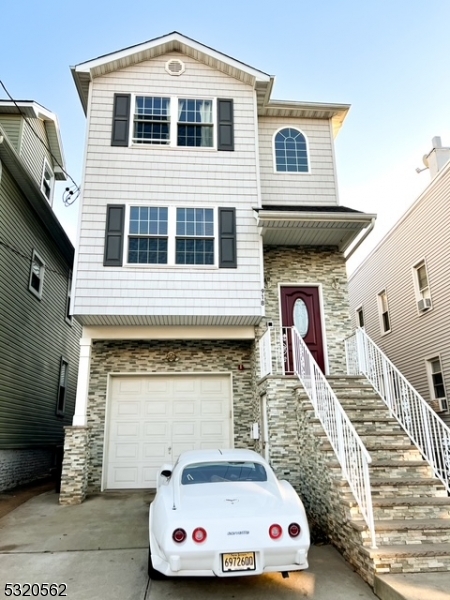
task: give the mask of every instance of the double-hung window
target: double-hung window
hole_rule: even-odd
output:
[[[391,330],[388,302],[386,290],[384,290],[378,294],[378,307],[379,311],[380,321],[381,330],[382,334],[387,333]]]
[[[154,207],[132,206],[130,209],[128,251],[128,262],[140,264],[167,264],[168,260],[168,207]]]
[[[29,291],[33,293],[37,298],[41,299],[42,295],[45,269],[45,265],[43,261],[35,251],[33,251],[29,280]]]
[[[41,184],[41,189],[46,198],[50,204],[52,204],[54,183],[54,175],[46,159],[44,159],[44,163]]]
[[[214,213],[213,209],[199,208],[177,208],[176,225],[176,264],[209,265],[214,265]]]
[[[431,308],[431,297],[427,269],[425,259],[416,264],[413,268],[414,285],[418,311],[422,313]]]
[[[212,100],[186,99],[178,99],[178,119],[177,146],[213,147],[213,111]]]
[[[427,366],[429,381],[430,383],[431,399],[437,402],[440,411],[448,412],[448,402],[446,398],[446,394],[442,369],[441,362],[439,356],[436,356],[427,360]]]
[[[170,98],[164,97],[151,97],[137,96],[135,100],[133,142],[145,144],[170,144]]]

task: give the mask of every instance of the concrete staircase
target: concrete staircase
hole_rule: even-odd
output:
[[[328,381],[372,457],[373,461],[370,470],[377,548],[372,550],[369,532],[346,482],[342,482],[341,500],[344,504],[350,525],[360,537],[362,546],[359,550],[372,565],[374,573],[410,573],[444,571],[450,572],[450,499],[444,486],[434,477],[431,469],[395,419],[390,416],[388,408],[365,378],[349,377],[329,377]]]

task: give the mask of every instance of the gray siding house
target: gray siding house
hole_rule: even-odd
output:
[[[431,181],[426,189],[349,278],[349,292],[353,326],[363,326],[368,334],[446,423],[450,425],[449,401],[450,385],[450,323],[449,319],[450,301],[449,295],[450,275],[448,264],[450,253],[449,225],[450,221],[450,148],[442,147],[440,137],[434,137],[432,150],[423,160],[430,170]]]
[[[71,70],[88,122],[86,155],[74,279],[74,315],[83,326],[74,427],[67,429],[61,503],[80,502],[86,493],[111,489],[154,488],[160,464],[172,461],[185,449],[215,447],[262,447],[282,472],[289,473],[295,457],[286,455],[284,425],[277,417],[286,400],[261,382],[261,375],[282,368],[282,327],[291,327],[298,319],[312,323],[306,340],[325,373],[333,374],[345,369],[344,338],[351,332],[344,254],[359,236],[370,229],[375,217],[338,205],[333,142],[350,108],[346,105],[271,100],[273,77],[176,32],[78,65]],[[255,422],[262,433],[256,441],[249,433]],[[262,358],[261,337],[268,341],[272,329],[274,333]]]
[[[57,464],[57,454],[63,443],[65,426],[71,423],[74,410],[81,327],[69,314],[70,291],[74,249],[52,209],[55,180],[65,180],[63,155],[58,123],[55,115],[35,102],[0,100],[0,399],[0,490],[5,490],[48,474]]]

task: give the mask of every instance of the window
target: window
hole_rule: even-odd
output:
[[[191,208],[177,208],[176,241],[176,264],[214,265],[214,222],[213,209]]]
[[[439,356],[437,356],[427,360],[427,367],[430,386],[431,399],[437,401],[440,411],[448,411],[448,404],[446,399],[446,395],[441,363]]]
[[[357,326],[361,328],[364,328],[364,318],[363,309],[364,308],[360,307],[356,309],[356,316]]]
[[[114,94],[111,146],[129,146],[130,140],[134,144],[180,147],[214,148],[220,151],[234,151],[234,116],[233,99],[229,98],[222,99],[189,98],[146,96],[136,96],[129,94]]]
[[[45,270],[45,264],[35,251],[33,252],[31,263],[30,275],[29,280],[29,289],[37,298],[41,299],[42,295],[44,274]]]
[[[381,330],[383,334],[388,332],[391,330],[389,312],[388,306],[387,295],[385,290],[384,290],[378,294],[378,306],[380,318],[380,322]]]
[[[128,263],[151,264],[167,264],[168,260],[168,207],[131,207],[130,211],[128,257]]]
[[[212,100],[179,99],[178,104],[178,125],[177,142],[178,146],[186,146],[209,147],[213,147],[213,121]]]
[[[68,284],[67,290],[66,307],[66,313],[65,317],[67,322],[72,325],[72,317],[70,313],[71,298],[72,278],[72,271],[69,271]]]
[[[51,205],[52,201],[54,182],[54,176],[52,171],[46,159],[44,159],[44,165],[43,172],[42,176],[41,189],[43,193]]]
[[[431,296],[426,265],[424,259],[413,267],[413,271],[415,294],[419,313],[425,312],[431,308]]]
[[[306,138],[302,132],[294,128],[284,128],[275,134],[274,142],[275,160],[276,172],[298,172],[309,173],[307,143]]]
[[[131,206],[129,212],[128,249],[128,264],[177,265],[215,265],[215,247],[216,243],[215,224],[215,210],[203,208],[151,207],[137,206]]]
[[[133,142],[137,143],[152,144],[170,144],[170,98],[146,97],[138,96],[135,103],[134,124]]]
[[[65,410],[66,395],[68,376],[68,361],[61,357],[59,380],[57,400],[56,414],[63,417]]]
[[[263,465],[249,461],[234,461],[232,462],[224,461],[212,462],[196,463],[186,466],[183,470],[181,481],[182,485],[187,485],[207,483],[238,482],[263,482],[267,481],[267,472]]]

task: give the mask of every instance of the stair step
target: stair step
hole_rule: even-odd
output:
[[[417,531],[434,530],[450,530],[450,520],[446,519],[391,519],[387,520],[375,520],[375,528],[376,532],[396,531],[408,531],[413,530]],[[350,521],[351,526],[358,531],[368,530],[367,523],[363,520],[355,519]]]
[[[450,559],[450,546],[447,542],[442,544],[410,544],[386,546],[381,546],[375,549],[371,548],[361,548],[362,552],[371,557],[389,556],[404,557],[413,556],[422,557],[426,556],[430,557],[439,556],[448,556]]]
[[[431,498],[427,497],[414,497],[411,496],[407,497],[390,497],[373,499],[373,507],[388,506],[437,506],[450,507],[450,499],[448,496]]]

